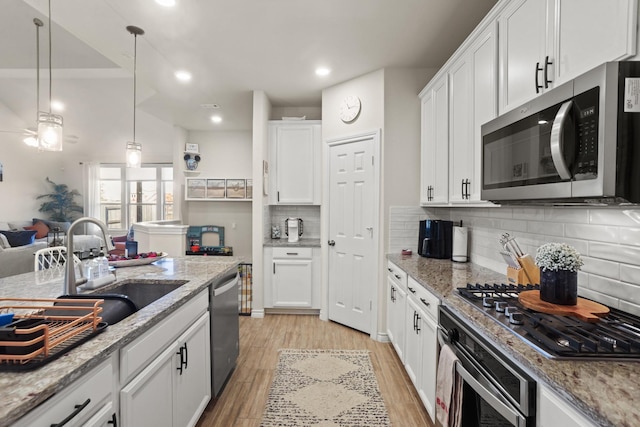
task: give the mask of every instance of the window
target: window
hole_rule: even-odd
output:
[[[100,219],[111,229],[127,230],[134,222],[174,219],[173,202],[173,166],[168,164],[150,164],[144,165],[140,168],[127,168],[123,165],[106,165],[100,165],[99,181],[100,195]]]

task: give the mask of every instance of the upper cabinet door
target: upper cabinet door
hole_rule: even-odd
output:
[[[275,177],[270,193],[270,204],[287,204],[291,205],[306,204],[320,204],[320,171],[321,143],[320,139],[321,125],[317,124],[278,124],[270,127],[271,172]]]
[[[548,38],[547,29],[547,0],[515,0],[504,10],[499,19],[500,73],[501,86],[500,101],[500,113],[505,112],[518,106],[544,90],[544,72]],[[549,70],[547,65],[547,75]]]
[[[448,133],[449,129],[448,98],[448,73],[443,73],[440,77],[430,83],[423,93],[421,104],[422,108],[421,151],[421,192],[420,197],[421,205],[442,205],[448,203],[448,162],[449,144]]]
[[[480,202],[481,172],[481,125],[497,116],[497,83],[498,79],[497,60],[497,26],[495,22],[488,25],[483,31],[479,33],[457,61],[453,63],[450,69],[450,107],[449,130],[450,144],[449,163],[450,167],[449,200],[451,204],[467,204]]]
[[[638,0],[513,0],[499,16],[500,86],[500,114],[517,107],[541,93],[582,74],[605,62],[626,59],[636,54],[638,10]]]
[[[554,56],[556,60],[554,80],[559,83],[569,80],[605,62],[627,59],[636,53],[636,28],[638,16],[638,7],[637,0],[554,0],[555,27],[554,25]]]

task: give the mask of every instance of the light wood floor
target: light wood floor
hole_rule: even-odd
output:
[[[393,426],[402,427],[434,426],[433,425],[391,344],[372,341],[369,336],[332,322],[321,321],[317,316],[295,315],[268,315],[261,319],[240,316],[240,354],[237,366],[218,401],[210,403],[196,427],[241,427],[259,427],[278,357],[277,349],[285,348],[342,349],[365,349],[371,351],[370,356],[381,392]]]

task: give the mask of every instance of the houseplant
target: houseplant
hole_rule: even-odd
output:
[[[70,190],[66,184],[58,184],[46,177],[46,181],[53,187],[51,193],[40,195],[36,199],[49,199],[41,204],[39,211],[48,214],[51,221],[65,222],[69,222],[80,216],[83,212],[83,207],[76,203],[75,198],[81,196],[77,190]]]
[[[555,304],[566,305],[575,305],[577,302],[577,273],[583,264],[582,258],[575,248],[565,243],[548,243],[539,247],[536,252],[535,261],[538,266],[541,270],[540,279],[540,298],[544,301]]]

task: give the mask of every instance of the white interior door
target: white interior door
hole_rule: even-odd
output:
[[[378,237],[376,195],[379,188],[374,179],[374,150],[377,134],[370,134],[365,136],[332,143],[329,148],[329,283],[328,288],[329,296],[328,319],[367,333],[371,333],[373,303],[376,293],[377,262],[376,251]]]

